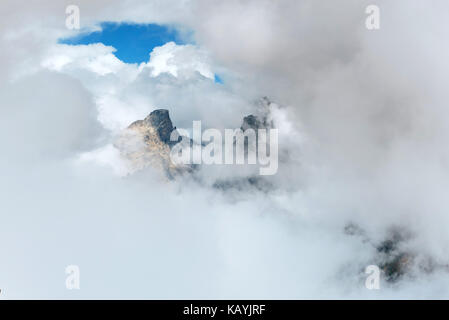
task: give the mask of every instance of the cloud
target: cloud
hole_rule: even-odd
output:
[[[441,147],[447,139],[446,112],[442,106],[447,100],[447,91],[440,85],[447,80],[447,64],[445,60],[448,49],[441,31],[446,24],[440,13],[448,8],[442,0],[435,9],[427,7],[417,1],[391,3],[384,1],[378,2],[381,12],[381,29],[374,32],[366,30],[364,25],[366,2],[346,1],[336,7],[328,2],[300,1],[274,4],[268,1],[214,3],[201,0],[195,8],[196,19],[192,22],[200,44],[210,49],[213,56],[228,68],[239,70],[245,85],[251,85],[289,106],[289,116],[302,128],[305,139],[301,147],[300,166],[292,169],[308,190],[317,190],[310,206],[314,212],[322,212],[327,218],[336,220],[355,219],[372,231],[373,237],[390,224],[405,225],[416,230],[428,250],[440,249],[445,252],[447,248],[443,230],[447,224],[445,199],[439,196],[445,188],[444,178],[447,174],[443,159],[447,157],[445,148]],[[428,230],[440,230],[437,237]],[[421,228],[423,222],[427,227]]]
[[[155,77],[163,73],[168,73],[176,77],[183,75],[184,77],[188,77],[194,72],[198,72],[203,76],[210,79],[214,79],[214,75],[210,68],[208,61],[207,53],[199,50],[194,45],[177,45],[173,42],[168,42],[162,46],[154,48],[150,55],[149,63],[141,65],[142,68],[148,67],[152,69],[151,75]]]
[[[54,158],[69,157],[79,152],[88,150],[99,143],[104,133],[96,118],[97,114],[91,94],[83,87],[79,81],[65,75],[42,71],[31,76],[3,86],[0,92],[0,97],[2,104],[0,127],[2,145],[5,151],[3,158],[20,159],[28,162],[30,157],[34,162],[34,156]]]
[[[80,1],[82,23],[88,30],[102,21],[126,21],[183,25],[194,31],[195,45],[182,46],[171,43],[154,49],[147,62],[139,66],[123,63],[113,55],[114,48],[98,44],[83,46],[57,45],[57,39],[74,34],[65,29],[65,4],[46,1],[18,8],[12,1],[3,1],[0,28],[1,51],[0,138],[2,148],[0,192],[1,200],[0,279],[6,297],[125,298],[355,298],[447,297],[448,274],[437,270],[430,275],[417,271],[415,279],[406,279],[393,286],[385,283],[377,294],[363,289],[363,269],[376,258],[375,244],[384,240],[392,224],[410,230],[414,237],[404,246],[418,256],[429,255],[439,264],[447,265],[447,152],[444,146],[447,140],[447,45],[445,39],[447,3],[440,1],[430,8],[417,1],[378,2],[381,9],[381,30],[369,31],[364,28],[364,10],[368,2],[344,1],[338,6],[316,1],[226,1],[145,2]],[[152,170],[126,178],[111,143],[116,134],[134,120],[141,119],[156,108],[169,108],[174,125],[190,129],[192,120],[203,120],[204,127],[239,128],[243,116],[257,111],[253,99],[267,94],[283,106],[276,115],[286,159],[271,182],[277,187],[271,192],[223,192],[210,187],[212,179],[201,185],[189,179],[163,184]],[[64,288],[64,270],[67,264],[80,264],[82,289],[75,293]],[[364,229],[370,242],[345,235],[343,229],[351,221]],[[204,179],[234,177],[233,173],[207,168],[202,173]],[[218,85],[213,80],[215,72],[224,76],[224,84]]]
[[[252,107],[250,97],[235,94],[234,90],[225,86],[219,86],[214,81],[213,64],[206,51],[199,47],[191,45],[176,45],[172,41],[163,46],[157,47],[150,53],[148,62],[138,64],[126,64],[116,58],[113,54],[115,48],[97,44],[71,46],[58,44],[49,47],[47,56],[40,63],[43,68],[68,74],[78,79],[92,92],[99,110],[99,119],[104,127],[115,132],[123,129],[137,119],[143,118],[156,108],[166,108],[177,111],[171,113],[172,118],[177,126],[188,128],[192,126],[192,120],[209,119],[205,124],[211,127],[238,127],[244,114],[250,112]],[[218,110],[220,117],[214,117]],[[178,99],[182,95],[182,100]]]
[[[117,73],[121,69],[126,67],[126,64],[121,61],[112,54],[116,50],[112,47],[107,47],[100,43],[96,44],[86,45],[80,45],[72,47],[68,45],[60,45],[52,47],[46,58],[42,63],[42,66],[51,70],[60,71],[69,69],[84,69],[96,74],[103,76],[110,73]]]

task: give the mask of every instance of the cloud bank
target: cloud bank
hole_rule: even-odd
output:
[[[74,34],[64,26],[66,2],[42,1],[21,6],[19,1],[2,1],[0,28],[1,53],[0,102],[1,181],[0,286],[6,298],[387,298],[447,298],[449,239],[447,233],[447,125],[448,44],[445,39],[447,3],[439,0],[431,8],[418,1],[377,1],[381,11],[381,30],[367,31],[364,24],[366,1],[344,1],[337,5],[322,1],[150,1],[80,1],[82,32],[87,32],[103,21],[170,24],[194,32],[195,45],[166,44],[148,53],[148,62],[128,65],[113,56],[114,48],[99,44],[72,46],[58,44],[58,39]],[[194,119],[214,128],[238,128],[244,115],[258,112],[255,100],[267,95],[280,106],[275,115],[283,157],[278,174],[270,179],[270,192],[250,187],[224,191],[213,187],[213,182],[247,175],[230,168],[204,168],[194,179],[189,177],[167,183],[152,169],[128,176],[113,145],[114,138],[129,124],[158,108],[168,108],[175,126],[189,128]],[[411,271],[395,284],[382,281],[381,290],[371,291],[364,288],[364,267],[380,262],[378,245],[388,238],[392,226],[410,235],[398,248],[417,257]],[[65,267],[70,264],[80,265],[82,290],[70,291],[65,288]],[[351,223],[364,231],[351,236],[343,230]],[[429,260],[437,267],[425,272],[418,264]],[[217,72],[224,80],[223,85],[213,82]]]

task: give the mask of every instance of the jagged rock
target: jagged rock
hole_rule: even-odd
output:
[[[256,133],[259,128],[264,128],[267,126],[259,120],[257,116],[253,115],[249,115],[245,117],[244,116],[243,123],[240,128],[244,131],[248,129],[252,129],[256,131]]]
[[[252,176],[244,176],[225,179],[218,179],[211,187],[224,191],[229,191],[256,190],[262,192],[268,192],[274,188],[273,184],[266,177],[250,175]],[[258,152],[258,138],[259,140],[258,131],[260,129],[271,129],[275,127],[274,123],[271,119],[271,101],[266,97],[264,97],[256,102],[255,114],[251,114],[244,117],[240,128],[243,132],[249,129],[254,129],[256,140],[255,150],[252,151]],[[248,143],[248,139],[244,139],[244,153],[246,159],[249,151],[253,147]],[[234,144],[236,144],[236,138],[234,138]]]
[[[378,265],[381,270],[385,280],[390,283],[395,283],[401,280],[405,277],[414,277],[415,272],[431,273],[437,270],[443,270],[449,273],[449,265],[437,263],[430,256],[424,255],[419,255],[407,248],[405,244],[414,237],[405,227],[394,227],[390,228],[384,240],[378,243],[374,242],[369,238],[364,230],[354,223],[349,223],[344,228],[344,233],[350,236],[354,236],[360,238],[362,242],[372,245],[376,249],[376,254],[371,262],[373,264]]]
[[[160,170],[166,173],[169,178],[173,178],[175,176],[192,170],[192,166],[182,165],[175,165],[170,158],[170,149],[182,139],[178,134],[178,141],[170,141],[170,136],[176,129],[172,124],[168,110],[163,109],[159,109],[152,112],[144,119],[133,122],[120,136],[114,144],[120,151],[122,156],[130,163],[131,173],[148,167],[152,167]]]
[[[411,252],[407,252],[401,249],[401,243],[409,239],[409,235],[405,231],[395,228],[390,231],[388,238],[381,242],[376,248],[380,255],[380,260],[381,262],[379,266],[384,273],[387,281],[394,282],[398,280],[407,273],[414,261],[414,256]]]
[[[229,191],[233,190],[238,192],[243,191],[256,190],[262,192],[267,193],[272,190],[273,186],[269,181],[260,176],[251,176],[247,177],[228,179],[220,179],[215,182],[212,186],[213,188],[218,189],[224,191]]]
[[[173,127],[171,120],[169,116],[169,111],[164,109],[159,109],[150,113],[150,115],[146,117],[143,121],[149,127],[156,128],[157,133],[161,141],[169,145],[173,145],[177,143],[177,142],[170,141],[170,136],[173,130],[177,129]]]
[[[272,121],[269,121],[266,116],[261,119],[257,116],[251,114],[243,118],[243,122],[241,126],[241,130],[244,131],[248,129],[253,129],[256,133],[257,135],[257,130],[260,129],[269,129],[274,127]]]
[[[362,242],[372,244],[375,248],[377,253],[372,263],[379,266],[383,273],[386,281],[392,283],[400,280],[403,276],[409,272],[414,261],[415,256],[410,252],[402,250],[402,243],[410,239],[411,235],[404,229],[398,228],[391,228],[388,233],[386,238],[379,243],[372,242],[364,230],[354,223],[349,223],[344,228],[344,233],[350,236],[359,237]]]
[[[274,128],[273,120],[269,120],[270,116],[270,111],[269,106],[266,101],[270,101],[265,97],[261,100],[265,103],[258,102],[264,105],[264,107],[259,107],[258,110],[259,115],[250,114],[250,115],[244,117],[240,129],[244,132],[249,129],[252,129],[255,133],[255,140],[256,145],[253,151],[258,152],[258,148],[259,134],[258,129],[269,129]],[[245,154],[245,158],[251,148],[252,149],[246,138],[244,141]],[[234,138],[234,144],[236,141]]]
[[[271,119],[271,108],[270,110],[271,101],[266,97],[265,97],[258,101],[257,106],[257,114],[252,114],[244,117],[243,122],[241,126],[241,130],[244,131],[248,129],[253,129],[257,133],[257,129],[269,129],[274,127],[273,121]]]
[[[170,152],[171,148],[182,140],[172,123],[169,115],[169,111],[165,109],[157,109],[152,112],[144,119],[133,122],[118,138],[113,145],[119,149],[122,156],[129,164],[131,173],[141,170],[147,167],[152,167],[160,170],[166,173],[169,178],[172,178],[179,174],[193,171],[199,165],[175,165],[170,158]],[[271,102],[265,97],[258,101],[255,113],[244,117],[241,128],[244,131],[250,128],[256,131],[256,141],[258,138],[258,129],[266,129],[273,128],[274,126],[270,116],[270,108]],[[267,188],[266,184],[261,183],[262,178],[242,177],[250,186],[263,186],[263,190]],[[177,141],[170,141],[170,136],[175,130],[178,137]],[[228,186],[228,183],[217,182],[217,186]],[[248,143],[245,138],[245,154],[247,154]],[[193,142],[190,138],[190,144],[192,147]]]

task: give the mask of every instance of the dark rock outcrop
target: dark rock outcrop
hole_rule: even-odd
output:
[[[270,120],[269,122],[266,116],[261,119],[257,116],[251,114],[251,115],[246,116],[243,118],[243,122],[241,126],[241,130],[244,131],[248,129],[253,129],[256,133],[257,135],[257,130],[260,129],[268,129],[273,127],[273,124]]]
[[[122,134],[114,144],[120,151],[122,155],[128,162],[131,168],[131,172],[137,171],[149,167],[157,168],[165,173],[170,179],[175,176],[192,170],[193,166],[174,164],[170,158],[170,149],[183,138],[178,135],[177,141],[170,141],[171,134],[176,130],[171,121],[168,110],[163,109],[159,109],[152,112],[144,119],[133,122]]]
[[[122,156],[129,164],[131,173],[147,167],[154,167],[163,170],[170,178],[180,173],[191,172],[196,169],[199,165],[175,165],[170,158],[170,151],[176,143],[187,141],[192,147],[193,143],[192,139],[184,140],[179,134],[174,127],[169,115],[169,111],[165,109],[158,109],[153,111],[146,117],[142,120],[138,120],[132,123],[119,137],[114,144],[119,150]],[[266,96],[257,102],[255,114],[251,114],[243,118],[241,130],[254,129],[257,142],[258,136],[258,130],[273,128],[274,126],[270,116],[270,107],[271,103]],[[248,185],[263,189],[267,188],[260,177],[241,177]],[[227,189],[231,185],[235,183],[217,182],[217,186]],[[249,146],[247,138],[244,142],[246,157]],[[176,141],[171,141],[170,138],[175,131],[177,137]]]
[[[172,132],[177,129],[172,125],[172,122],[169,116],[169,111],[165,109],[158,109],[153,111],[143,120],[138,120],[131,124],[128,128],[132,128],[140,126],[151,127],[155,129],[160,140],[168,145],[174,145],[179,141],[170,141],[170,136]]]
[[[421,272],[426,274],[431,273],[437,270],[444,270],[449,273],[449,266],[447,265],[438,263],[429,256],[417,253],[408,248],[407,243],[413,239],[413,235],[404,227],[391,227],[383,241],[377,242],[373,242],[367,235],[365,231],[355,224],[349,222],[344,229],[344,233],[350,236],[358,237],[364,243],[371,245],[375,248],[375,255],[370,263],[377,265],[380,269],[385,280],[389,283],[395,283],[400,281],[406,277],[412,277],[416,276],[416,272]]]

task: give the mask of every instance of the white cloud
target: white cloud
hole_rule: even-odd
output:
[[[42,63],[42,66],[51,70],[60,71],[81,68],[97,74],[103,76],[110,73],[116,73],[127,66],[113,54],[116,50],[112,47],[99,43],[95,44],[73,46],[65,45],[55,45]]]
[[[150,55],[150,61],[147,63],[140,66],[142,68],[148,67],[152,69],[151,74],[154,78],[162,73],[168,73],[176,77],[182,76],[187,77],[191,76],[193,72],[199,72],[202,76],[214,80],[214,75],[209,64],[207,53],[203,50],[201,50],[192,45],[177,45],[173,42],[168,42],[162,46],[154,48]]]
[[[20,7],[13,1],[2,1],[0,25],[0,70],[0,139],[2,146],[0,193],[1,200],[0,281],[7,297],[74,297],[64,289],[63,270],[67,264],[80,263],[82,277],[80,297],[208,298],[413,297],[447,298],[447,273],[421,274],[413,281],[407,280],[373,295],[360,288],[359,273],[376,253],[372,245],[342,234],[345,223],[352,220],[363,226],[373,241],[381,240],[392,223],[410,228],[416,237],[408,245],[419,255],[427,253],[441,264],[447,264],[449,241],[447,234],[447,124],[447,42],[445,38],[447,3],[440,0],[433,8],[416,1],[381,2],[381,30],[372,33],[364,29],[364,9],[368,2],[344,1],[337,7],[326,2],[308,1],[273,2],[149,1],[127,1],[80,1],[82,21],[88,29],[100,21],[125,21],[179,23],[194,29],[197,45],[182,46],[171,43],[154,49],[147,64],[127,65],[113,56],[113,48],[102,45],[74,46],[56,45],[57,38],[71,34],[64,26],[66,7],[51,0]],[[201,119],[207,127],[239,127],[242,116],[254,111],[251,101],[258,95],[269,95],[290,107],[277,114],[290,159],[273,181],[279,189],[270,194],[242,192],[236,198],[188,180],[162,185],[151,172],[125,179],[116,175],[124,174],[115,150],[109,145],[113,135],[133,121],[144,117],[155,108],[169,108],[175,126],[189,128],[192,120]],[[225,86],[213,83],[215,70],[225,71]],[[230,177],[225,170],[213,174]]]

